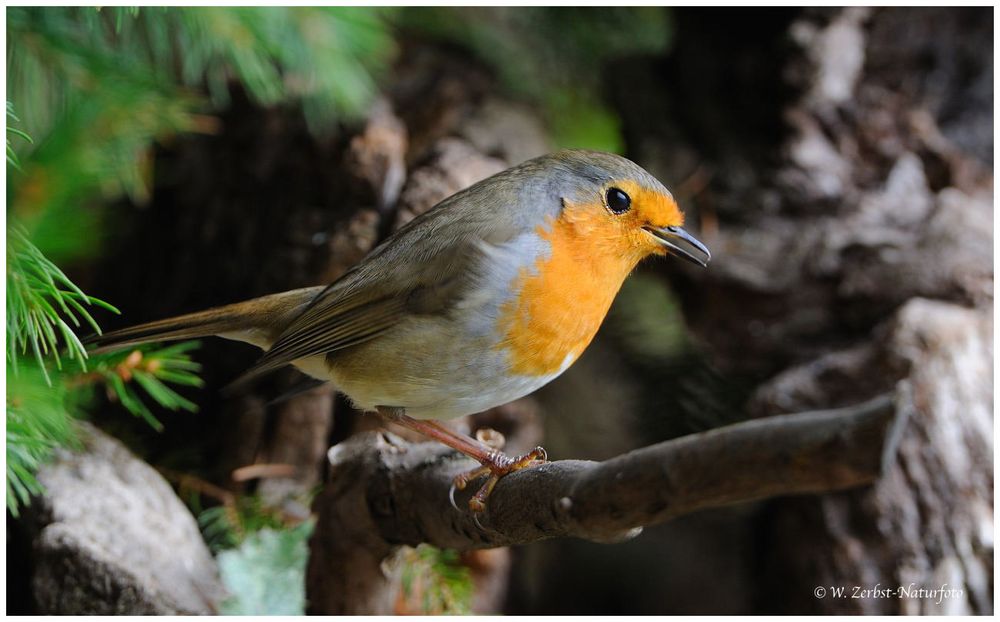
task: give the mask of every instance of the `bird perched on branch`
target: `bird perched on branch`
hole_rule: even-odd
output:
[[[645,256],[673,254],[703,266],[711,259],[707,248],[681,228],[683,216],[669,191],[641,167],[618,155],[571,149],[530,160],[484,180],[448,198],[389,237],[358,264],[329,286],[299,289],[112,332],[89,339],[105,351],[149,342],[215,335],[250,343],[266,352],[236,383],[241,383],[290,364],[333,385],[359,407],[435,439],[475,459],[482,466],[455,478],[459,490],[477,478],[488,478],[469,503],[474,512],[483,511],[492,488],[503,475],[546,459],[541,447],[520,457],[509,457],[490,446],[460,434],[437,422],[487,410],[531,393],[559,376],[579,357],[595,335],[624,279]]]

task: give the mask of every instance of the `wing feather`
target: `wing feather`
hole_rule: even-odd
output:
[[[522,185],[508,171],[494,177],[493,185],[488,187],[481,182],[451,197],[394,233],[358,264],[318,294],[310,304],[281,331],[273,345],[258,363],[233,383],[238,384],[298,360],[354,346],[382,335],[410,314],[446,313],[460,299],[479,269],[478,263],[491,260],[484,248],[504,244],[526,229],[521,213],[503,208],[505,201],[496,198],[505,197],[514,202],[514,188]],[[533,217],[541,223],[547,211],[540,209]],[[558,202],[552,202],[553,210],[559,207]]]
[[[316,306],[309,322],[286,329],[268,352],[252,367],[237,379],[233,384],[238,385],[298,360],[354,346],[377,337],[398,323],[405,311],[405,298],[391,297],[372,301],[364,304],[351,305],[345,310],[335,303]]]

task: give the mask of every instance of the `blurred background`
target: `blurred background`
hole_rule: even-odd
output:
[[[615,151],[637,161],[670,187],[687,215],[687,226],[714,251],[707,271],[674,261],[650,261],[627,281],[594,343],[574,367],[539,393],[461,424],[498,428],[515,447],[543,443],[552,458],[605,459],[635,448],[755,417],[851,405],[889,392],[908,417],[898,455],[873,489],[707,511],[652,528],[627,544],[609,545],[563,540],[464,555],[424,547],[406,551],[396,613],[624,614],[739,613],[993,613],[992,305],[993,301],[993,22],[991,9],[475,8],[7,8],[7,592],[9,613],[304,613],[311,500],[328,479],[326,449],[378,424],[323,388],[275,402],[302,379],[289,369],[228,398],[219,391],[257,358],[253,347],[216,340],[87,357],[77,336],[335,279],[399,226],[455,192],[506,167],[562,147]],[[879,584],[960,588],[949,598],[816,599],[814,586]]]

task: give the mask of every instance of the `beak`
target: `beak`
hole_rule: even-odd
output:
[[[653,236],[658,242],[680,257],[702,267],[706,267],[711,258],[711,254],[707,247],[680,227],[670,226],[661,228],[648,226],[644,229]]]

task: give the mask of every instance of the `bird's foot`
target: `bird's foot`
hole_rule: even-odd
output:
[[[483,477],[487,477],[486,481],[473,496],[469,501],[469,510],[476,514],[484,512],[488,498],[499,480],[509,474],[536,464],[541,464],[547,462],[547,455],[543,447],[537,447],[531,451],[521,456],[511,457],[497,450],[491,451],[481,462],[480,467],[458,475],[453,480],[451,495],[452,504],[454,507],[454,490],[463,490],[472,482]]]
[[[471,471],[459,475],[454,478],[449,494],[451,505],[458,509],[454,496],[456,490],[462,490],[471,482],[483,477],[489,478],[469,501],[469,507],[478,523],[478,515],[485,511],[488,497],[499,480],[506,475],[537,463],[543,463],[547,461],[545,449],[539,447],[519,457],[510,457],[500,451],[505,442],[504,436],[493,429],[479,429],[475,439],[462,435],[434,421],[417,420],[406,415],[403,409],[395,407],[379,407],[375,410],[378,414],[387,420],[423,434],[444,444],[476,460],[481,466]]]

